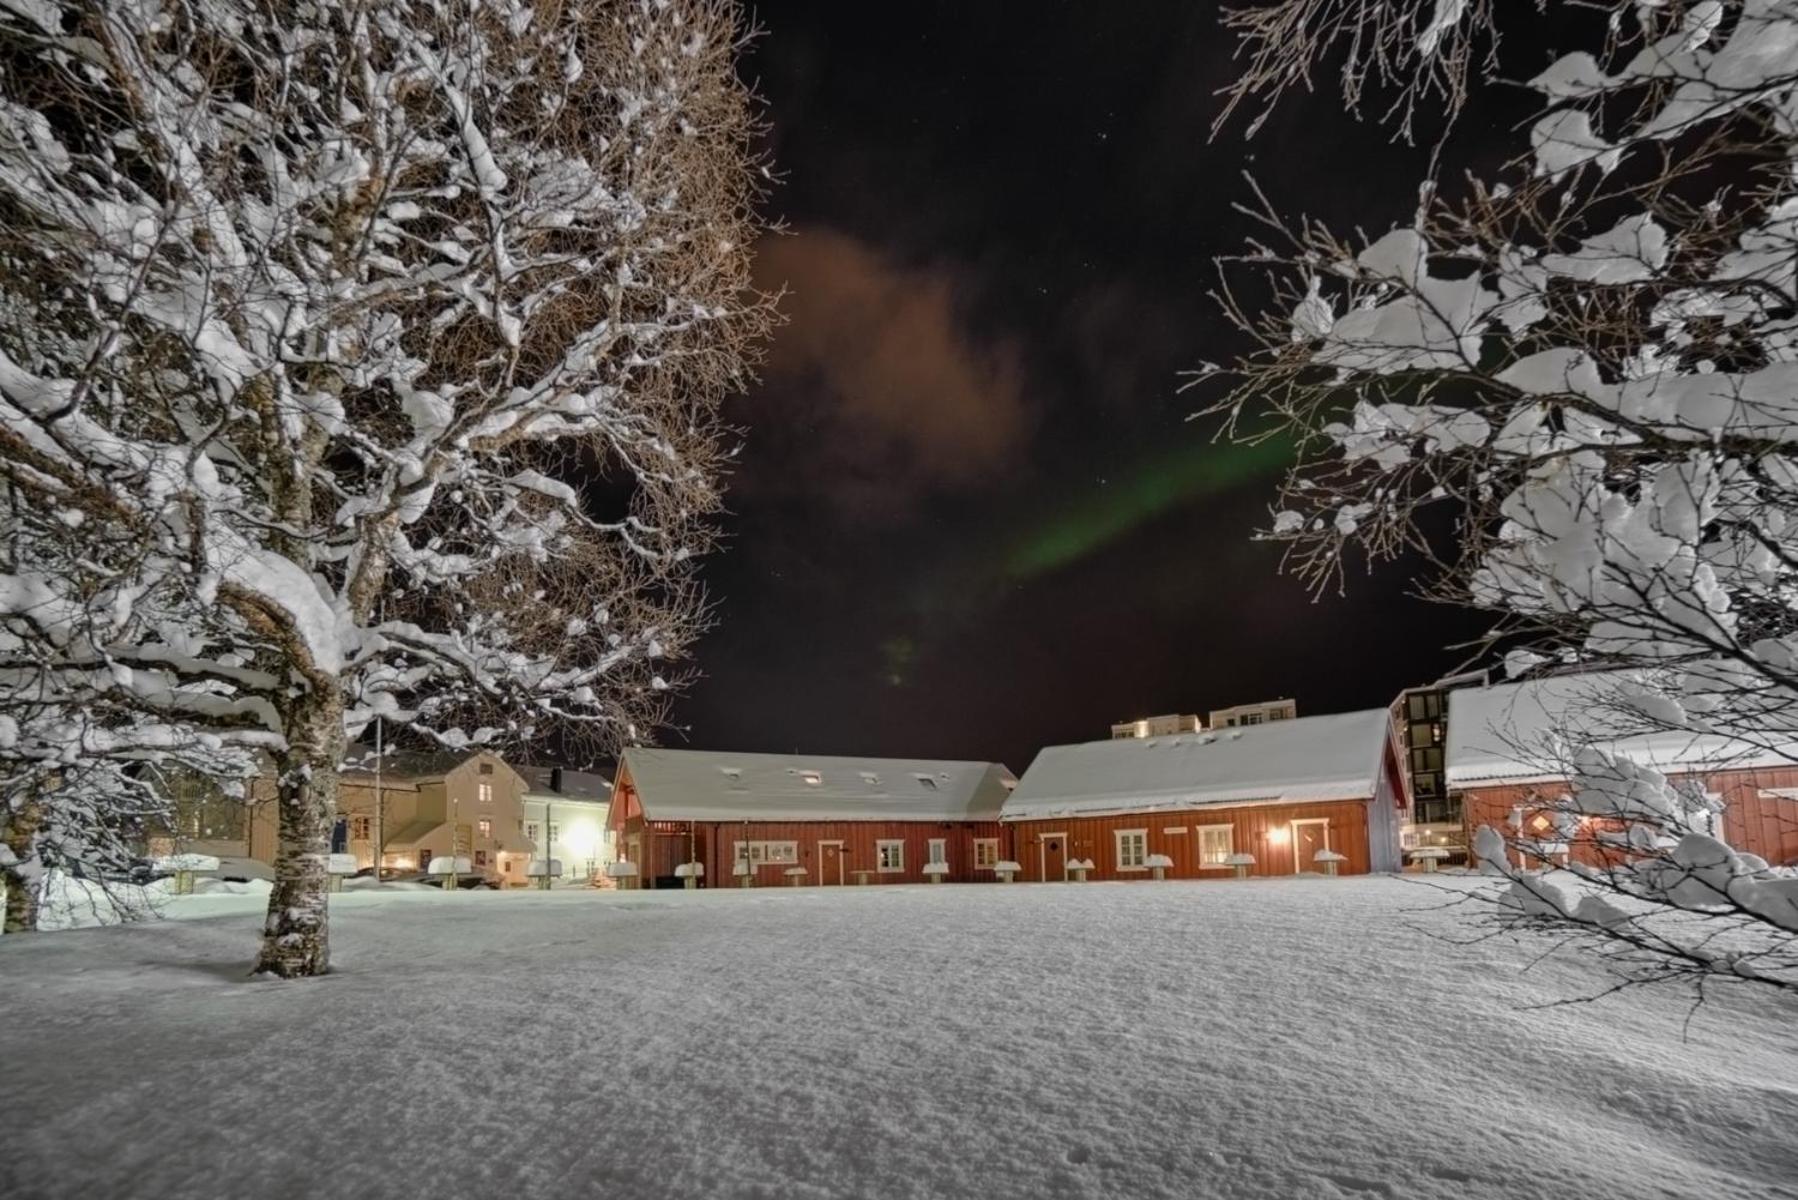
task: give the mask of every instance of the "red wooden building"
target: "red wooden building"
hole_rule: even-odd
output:
[[[755,886],[786,884],[798,868],[806,885],[919,882],[938,872],[945,881],[992,880],[994,863],[1001,861],[998,814],[1015,778],[1001,763],[799,756],[661,749],[630,749],[622,757],[610,814],[620,857],[637,865],[642,887],[677,886],[676,866],[689,862],[701,863],[707,887],[734,884],[737,864],[745,864]]]
[[[1233,874],[1235,855],[1252,855],[1251,874],[1275,876],[1323,870],[1320,851],[1341,855],[1340,874],[1396,870],[1406,801],[1389,714],[1382,709],[1271,722],[1264,725],[1050,747],[1039,754],[1003,807],[1010,856],[1023,867],[1023,879],[1056,881],[1066,877],[1071,860],[1091,861],[1090,879],[1149,878],[1151,856],[1165,856],[1172,864],[1165,873],[1175,878],[1224,878]]]
[[[1656,770],[1675,781],[1693,780],[1724,804],[1719,834],[1735,849],[1758,855],[1774,865],[1798,863],[1798,746],[1788,753],[1683,730],[1644,730],[1644,719],[1634,714],[1623,690],[1632,680],[1620,672],[1600,672],[1454,690],[1449,693],[1445,773],[1452,797],[1458,797],[1469,846],[1482,824],[1547,849],[1566,846],[1560,857],[1598,866],[1618,854],[1601,840],[1592,822],[1570,840],[1554,825],[1555,807],[1568,788],[1565,758],[1571,746],[1590,744]]]

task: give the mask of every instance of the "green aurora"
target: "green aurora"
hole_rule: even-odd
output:
[[[1294,449],[1287,439],[1277,438],[1255,445],[1202,443],[1186,445],[1145,462],[1122,483],[1101,488],[1032,531],[1004,559],[1004,573],[1013,582],[1029,580],[1088,556],[1158,516],[1187,502],[1230,489],[1247,481],[1276,475],[1291,463]]]

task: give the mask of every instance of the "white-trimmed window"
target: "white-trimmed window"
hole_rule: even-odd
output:
[[[928,839],[928,862],[932,864],[940,864],[947,865],[946,839],[938,838]]]
[[[492,784],[487,782],[480,782],[478,785],[478,799],[480,803],[485,804],[491,803],[493,799],[493,793]]]
[[[1197,826],[1199,865],[1200,869],[1221,869],[1228,866],[1226,861],[1234,852],[1233,842],[1234,826],[1229,824]]]
[[[352,840],[363,841],[372,841],[372,817],[365,815],[355,815],[350,818],[350,836]]]
[[[477,821],[477,828],[479,836],[483,838],[491,838],[492,834],[492,819],[482,818]]]
[[[526,822],[523,827],[523,833],[526,840],[534,846],[538,842],[541,830],[538,822]]]
[[[753,841],[746,843],[737,840],[733,845],[733,860],[737,862],[745,861],[745,846],[747,846],[747,860],[752,867],[764,865],[797,865],[799,860],[798,843],[794,841]]]
[[[904,841],[895,839],[884,839],[876,841],[877,863],[878,873],[901,873],[904,869]]]
[[[999,840],[995,838],[978,838],[973,840],[974,863],[975,869],[993,869],[998,861],[998,850]]]
[[[1147,853],[1147,829],[1133,829],[1131,830],[1118,830],[1114,832],[1117,869],[1123,871],[1144,870]]]

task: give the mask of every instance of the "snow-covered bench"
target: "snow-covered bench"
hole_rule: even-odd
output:
[[[999,882],[1010,883],[1023,871],[1020,864],[1013,861],[1006,860],[995,863],[994,870]]]
[[[926,877],[928,882],[933,884],[940,883],[950,870],[949,865],[945,862],[929,862],[924,865],[922,872]]]
[[[1419,847],[1408,852],[1408,857],[1419,866],[1424,873],[1434,873],[1442,861],[1450,857],[1450,851],[1442,847]]]
[[[1143,864],[1150,870],[1152,878],[1156,880],[1164,880],[1168,869],[1174,866],[1172,858],[1164,854],[1153,854],[1146,857]]]
[[[684,888],[688,890],[696,889],[704,873],[703,863],[695,861],[676,865],[674,873],[676,877],[682,879]]]
[[[1249,869],[1257,863],[1254,855],[1244,852],[1229,854],[1223,861],[1225,865],[1232,867],[1236,878],[1241,879],[1248,877]]]
[[[1325,874],[1334,877],[1338,872],[1339,864],[1348,861],[1347,856],[1329,849],[1320,849],[1314,856],[1314,862],[1322,866]]]
[[[1096,867],[1091,859],[1072,859],[1067,862],[1066,867],[1067,872],[1071,874],[1074,882],[1085,882],[1087,878],[1087,873]]]

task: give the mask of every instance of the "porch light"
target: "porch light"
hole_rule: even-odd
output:
[[[1266,837],[1270,845],[1285,845],[1288,839],[1288,830],[1283,827],[1276,827],[1268,830]]]

